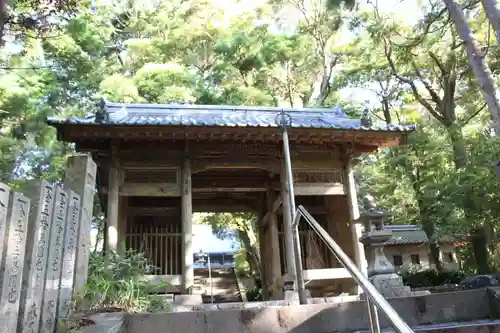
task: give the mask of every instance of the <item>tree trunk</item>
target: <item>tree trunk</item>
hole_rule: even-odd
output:
[[[485,273],[489,271],[489,266],[488,261],[489,257],[488,250],[488,243],[483,226],[471,229],[471,237],[472,247],[477,268],[480,273]],[[466,168],[468,161],[465,145],[461,129],[455,126],[447,127],[453,150],[454,161],[456,169]],[[474,203],[470,196],[466,196],[463,205],[465,218],[469,225],[474,225],[475,216],[474,212],[476,208]]]
[[[258,254],[258,250],[254,243],[253,245],[249,238],[247,233],[243,231],[238,231],[239,237],[241,241],[242,241],[246,251],[246,255],[247,261],[250,267],[250,271],[254,278],[260,279],[260,259]]]
[[[458,125],[454,124],[446,128],[452,145],[454,163],[456,169],[461,169],[466,167],[468,163],[467,153],[463,136],[462,129]]]
[[[486,230],[484,226],[476,227],[473,231],[471,242],[475,261],[478,269],[478,274],[485,274],[490,273],[490,269],[488,260],[487,241]]]
[[[4,34],[4,30],[6,17],[6,13],[8,4],[8,0],[0,0],[0,47],[3,47],[4,45],[4,38],[3,40]]]
[[[382,103],[384,118],[384,119],[387,125],[392,124],[392,119],[390,111],[389,102],[387,98],[383,96]]]
[[[427,236],[429,240],[429,250],[428,254],[430,263],[435,265],[436,271],[441,272],[443,268],[442,264],[440,260],[438,244],[434,238],[435,230],[435,226],[433,220],[428,218],[428,214],[426,214],[425,210],[426,208],[423,202],[419,199],[418,201],[420,216],[422,220],[422,228]]]
[[[481,0],[484,10],[492,27],[495,32],[495,34],[498,45],[500,45],[500,10],[497,5],[497,0]]]
[[[494,81],[489,68],[484,59],[484,55],[480,50],[467,22],[466,18],[462,10],[454,0],[443,0],[458,33],[460,37],[464,42],[466,47],[469,64],[477,80],[493,119],[495,132],[500,136],[500,106],[496,94],[496,85]]]

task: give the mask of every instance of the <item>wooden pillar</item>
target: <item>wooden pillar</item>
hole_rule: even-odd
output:
[[[354,245],[354,259],[356,264],[365,275],[367,274],[367,263],[363,244],[358,240],[362,235],[361,224],[355,223],[359,218],[360,215],[357,197],[357,193],[351,160],[347,160],[344,164],[343,177],[343,181],[345,188],[345,192],[348,199],[348,203],[350,223],[351,238]]]
[[[124,196],[120,196],[119,199],[119,212],[118,235],[118,247],[119,251],[128,250],[125,243],[126,243],[126,236],[127,228],[128,214],[127,209],[128,211],[128,197]]]
[[[328,232],[345,253],[355,262],[355,246],[351,236],[351,226],[349,214],[349,207],[347,195],[326,195],[324,197],[327,222],[327,228]],[[356,282],[351,279],[343,279],[335,282],[337,292],[342,293],[347,292],[351,294],[355,294],[358,292]],[[343,266],[335,259],[333,261],[335,268],[342,268]]]
[[[267,195],[267,211],[270,213],[267,221],[268,230],[267,228],[267,241],[269,245],[269,257],[265,257],[269,259],[270,265],[269,279],[271,283],[271,298],[275,300],[281,299],[280,281],[281,279],[281,264],[279,242],[279,238],[277,220],[276,211],[275,213],[273,205],[276,198],[275,190],[268,190]]]
[[[107,214],[107,249],[117,251],[118,249],[118,234],[119,212],[119,190],[120,176],[118,159],[115,152],[112,152],[111,159],[109,167],[108,180]]]
[[[290,205],[290,194],[288,189],[287,180],[286,167],[284,161],[282,161],[280,174],[282,202],[283,216],[283,226],[285,247],[286,265],[285,269],[287,274],[286,280],[290,281],[294,281],[294,287],[297,291],[296,266],[295,262],[294,245],[293,238],[292,219],[292,215]]]
[[[194,283],[193,251],[192,246],[192,200],[191,171],[191,164],[189,159],[185,158],[182,169],[182,181],[181,204],[182,234],[183,263],[182,268],[183,268],[182,273],[183,289],[186,294],[191,294]]]
[[[270,261],[266,259],[269,258],[270,252],[268,234],[268,229],[265,218],[266,216],[265,211],[259,214],[258,219],[259,246],[260,258],[261,281],[263,296],[263,300],[269,300],[269,295],[270,273]]]

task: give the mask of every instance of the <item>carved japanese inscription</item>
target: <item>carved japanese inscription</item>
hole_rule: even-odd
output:
[[[8,234],[7,241],[4,270],[0,272],[1,281],[3,281],[0,302],[0,333],[6,333],[16,332],[19,310],[19,301],[21,290],[22,276],[25,259],[25,249],[27,234],[28,215],[30,208],[30,200],[26,197],[19,193],[14,193],[11,195],[12,201],[9,211],[7,221]]]
[[[46,181],[42,181],[39,189],[36,187],[32,194],[32,204],[38,196],[39,199],[36,205],[34,203],[30,212],[29,223],[30,228],[28,234],[28,245],[27,250],[31,252],[31,260],[29,272],[25,269],[24,273],[29,275],[23,276],[23,288],[27,289],[21,293],[26,296],[24,308],[22,302],[20,307],[23,314],[21,329],[21,333],[38,333],[45,282],[45,275],[47,264],[52,217],[54,202],[54,186]]]
[[[80,195],[81,205],[80,220],[77,233],[78,233],[76,249],[76,255],[75,272],[73,290],[77,292],[82,289],[86,281],[88,269],[90,230],[90,225],[92,217],[93,209],[95,185],[95,179],[97,167],[89,155],[72,156],[68,160],[68,166],[65,178],[65,185],[76,193]]]
[[[75,192],[70,190],[69,195],[69,201],[66,218],[66,222],[64,240],[64,250],[63,254],[61,276],[59,290],[59,305],[57,311],[57,318],[63,318],[67,316],[69,312],[71,304],[75,273],[75,266],[77,249],[78,233],[80,221],[81,209],[81,197]]]
[[[56,190],[54,207],[52,219],[52,224],[50,240],[50,245],[48,257],[48,264],[47,268],[45,286],[42,309],[40,333],[53,333],[56,322],[56,309],[57,299],[59,295],[59,289],[61,273],[63,249],[65,232],[66,218],[68,207],[68,195],[62,187],[57,187]]]

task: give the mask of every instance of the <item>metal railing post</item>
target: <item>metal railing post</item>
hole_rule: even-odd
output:
[[[378,311],[376,307],[371,301],[369,297],[367,295],[366,300],[366,302],[368,314],[369,318],[370,330],[373,333],[380,333],[380,327],[378,315]]]
[[[295,206],[294,186],[289,143],[287,127],[291,126],[291,116],[283,111],[277,116],[281,118],[277,122],[282,131],[283,146],[287,185],[289,193],[291,214],[292,218],[292,228],[294,248],[296,272],[295,273],[297,281],[297,292],[298,290],[300,304],[307,304],[307,298],[303,274],[303,270],[301,256],[300,241],[298,227],[298,222],[300,219],[300,215],[298,215]]]

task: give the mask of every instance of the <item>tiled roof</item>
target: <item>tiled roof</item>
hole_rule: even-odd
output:
[[[385,230],[392,230],[392,238],[387,241],[384,245],[402,245],[419,244],[428,243],[429,240],[426,234],[420,227],[413,225],[388,225],[384,226]],[[451,237],[447,236],[438,237],[440,242],[452,242],[455,240]]]
[[[243,106],[221,106],[178,104],[132,104],[114,103],[103,101],[101,105],[103,122],[96,118],[96,114],[83,118],[72,117],[65,119],[50,117],[46,121],[51,125],[67,124],[108,125],[119,125],[196,126],[246,127],[278,127],[277,119],[283,110],[291,117],[291,127],[296,128],[332,129],[347,130],[403,132],[409,132],[415,129],[414,125],[405,126],[397,125],[375,124],[369,127],[363,126],[360,119],[350,119],[338,106],[332,109],[320,108],[290,108]]]

